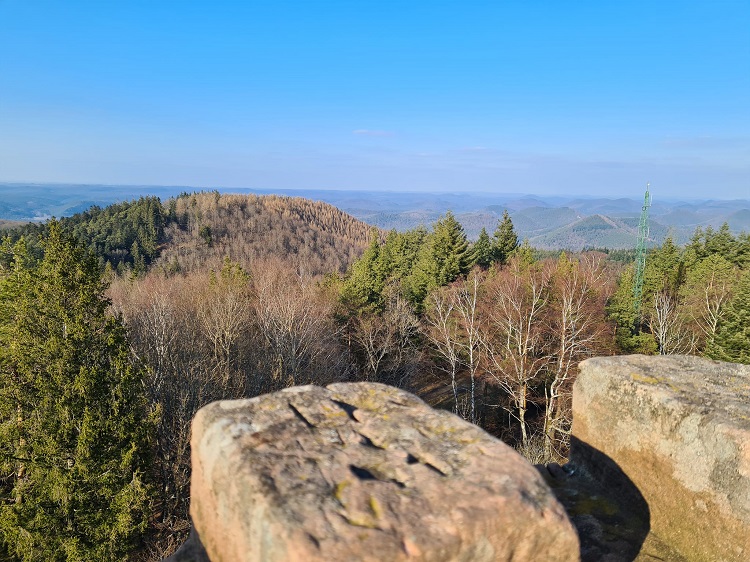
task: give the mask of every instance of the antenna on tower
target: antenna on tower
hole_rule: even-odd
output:
[[[648,210],[651,205],[651,200],[649,191],[650,183],[647,183],[643,206],[640,218],[638,240],[636,248],[636,265],[633,288],[634,306],[637,323],[640,319],[642,300],[643,278],[645,268],[646,254],[646,243],[649,235],[648,216]]]

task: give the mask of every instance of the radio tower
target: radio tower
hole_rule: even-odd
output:
[[[643,279],[646,257],[646,243],[649,234],[648,219],[648,210],[651,205],[650,193],[649,192],[650,183],[647,184],[639,225],[639,232],[636,250],[636,265],[633,288],[634,306],[637,324],[640,319],[641,306],[642,300]]]

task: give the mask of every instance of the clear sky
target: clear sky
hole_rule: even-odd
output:
[[[510,192],[641,196],[647,180],[660,196],[750,198],[750,0],[469,0],[457,1],[388,0],[212,1],[182,0],[0,0],[0,181],[184,185],[204,187],[303,188]]]

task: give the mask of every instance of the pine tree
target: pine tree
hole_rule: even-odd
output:
[[[674,243],[672,237],[668,236],[659,248],[652,250],[647,256],[643,287],[644,307],[650,306],[650,299],[657,291],[666,291],[671,294],[675,293],[684,279],[684,268],[682,263],[680,250]]]
[[[501,219],[494,233],[492,248],[493,261],[501,264],[505,264],[512,253],[519,245],[518,237],[516,233],[511,219],[507,210],[505,210]]]
[[[481,267],[486,268],[490,265],[493,256],[491,240],[485,228],[483,227],[477,240],[472,247],[473,255],[475,263]]]
[[[705,242],[706,251],[708,255],[716,254],[720,255],[729,261],[734,261],[735,240],[731,233],[728,223],[724,222],[718,231],[713,231],[709,234],[708,230],[706,231]]]
[[[428,234],[425,227],[421,226],[403,233],[398,233],[394,238],[393,243],[387,238],[385,247],[392,245],[393,249],[391,250],[392,260],[392,269],[390,274],[400,283],[411,274],[421,249],[424,244]]]
[[[353,310],[367,309],[378,310],[383,307],[382,294],[384,286],[382,276],[378,273],[381,248],[377,229],[373,228],[369,245],[359,260],[354,263],[342,287],[342,301]]]
[[[432,256],[437,266],[437,277],[436,282],[437,286],[443,286],[453,281],[460,276],[467,274],[473,263],[472,254],[469,249],[469,244],[462,225],[456,220],[452,212],[448,211],[445,216],[435,223],[433,230]]]
[[[526,268],[530,267],[536,263],[536,260],[534,254],[534,250],[529,243],[528,239],[524,239],[523,243],[516,247],[516,248],[511,255],[517,258],[522,268]]]
[[[50,222],[43,261],[31,266],[21,244],[15,247],[11,267],[0,281],[0,485],[0,544],[14,560],[123,560],[147,522],[149,489],[146,476],[149,466],[150,437],[154,425],[142,389],[143,370],[134,365],[121,321],[107,313],[108,304],[97,258],[83,249],[73,238],[62,234],[59,223]]]
[[[616,322],[617,326],[615,336],[619,348],[626,353],[654,354],[657,350],[656,342],[652,334],[640,332],[640,319],[636,312],[633,292],[634,266],[631,265],[624,270],[620,276],[617,288],[608,301],[606,311],[608,319]]]
[[[735,290],[734,295],[727,308],[726,313],[719,325],[716,335],[709,345],[706,355],[711,358],[719,360],[740,363],[750,364],[750,269],[742,276]]]
[[[712,254],[702,260],[692,264],[686,270],[685,280],[679,290],[679,297],[686,315],[691,321],[697,344],[696,349],[703,352],[715,336],[718,328],[725,316],[734,286],[738,278],[738,268],[718,254]],[[693,252],[689,249],[684,253],[688,254]]]
[[[433,231],[427,238],[421,249],[412,273],[406,283],[408,296],[414,305],[419,309],[430,290],[449,284],[460,276],[467,274],[473,263],[473,256],[464,229],[449,210],[445,216],[440,218],[433,227]]]

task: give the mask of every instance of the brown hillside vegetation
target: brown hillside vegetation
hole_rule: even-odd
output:
[[[258,260],[280,257],[300,272],[315,275],[337,271],[342,272],[362,253],[370,236],[371,226],[326,203],[293,197],[234,194],[221,195],[217,192],[205,192],[170,200],[170,212],[178,220],[165,229],[165,244],[157,264],[169,270],[194,271],[219,263],[225,257],[247,266]]]

